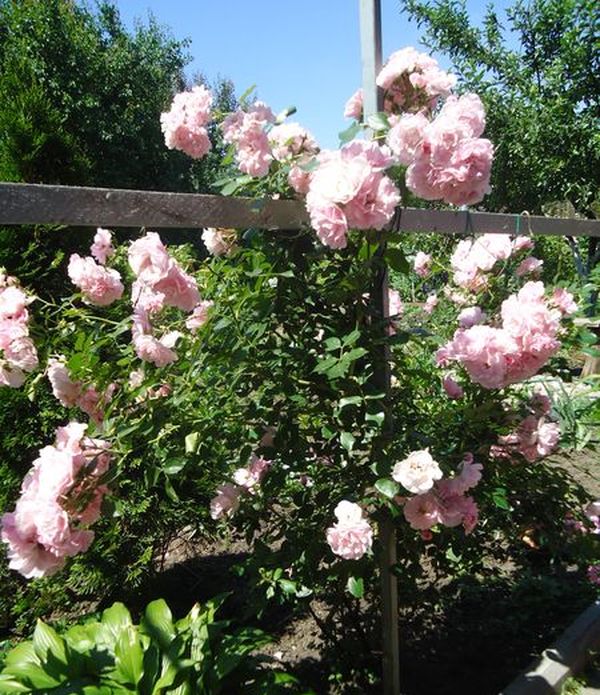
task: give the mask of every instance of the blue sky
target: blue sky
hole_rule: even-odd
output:
[[[337,147],[337,133],[348,125],[343,116],[343,108],[346,100],[361,83],[358,0],[298,0],[292,3],[279,0],[116,0],[123,19],[130,28],[136,18],[145,19],[150,11],[160,23],[168,26],[176,38],[190,37],[191,41],[190,52],[194,59],[188,69],[189,74],[200,70],[211,79],[219,75],[233,79],[238,95],[255,83],[259,98],[267,102],[276,112],[292,104],[299,110],[290,120],[297,120],[310,130],[323,147]],[[382,0],[383,52],[384,58],[393,51],[408,45],[419,46],[419,30],[400,12],[398,0]],[[484,3],[468,0],[467,6],[475,22],[482,17]],[[496,5],[505,6],[504,0]]]

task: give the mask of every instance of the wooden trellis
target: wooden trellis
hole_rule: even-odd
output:
[[[61,225],[91,227],[140,227],[164,229],[190,229],[212,227],[279,229],[291,230],[310,227],[304,202],[180,193],[13,183],[0,183],[0,225]],[[527,213],[503,214],[462,210],[429,210],[399,207],[388,229],[398,232],[431,232],[450,235],[496,233],[520,235],[587,236],[600,237],[600,220],[566,219],[532,216]],[[400,690],[397,582],[391,570],[396,561],[396,541],[393,523],[384,519],[379,530],[382,552],[381,573],[384,695],[399,695]],[[380,0],[359,0],[360,10],[362,62],[365,121],[367,116],[381,109],[381,97],[374,80],[381,66],[381,23]],[[384,270],[376,280],[373,295],[374,310],[383,317],[387,316],[388,293],[387,274]],[[377,378],[383,393],[389,390],[388,354],[380,355],[382,368]]]

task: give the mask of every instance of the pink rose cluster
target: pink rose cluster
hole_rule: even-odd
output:
[[[257,101],[245,110],[240,109],[226,117],[221,126],[225,142],[233,144],[235,148],[238,168],[244,173],[254,177],[266,177],[274,157],[269,142],[267,128],[276,121],[275,116],[269,107],[261,101]]]
[[[438,365],[445,366],[452,362],[463,364],[472,381],[486,388],[502,388],[510,384],[522,381],[536,374],[559,348],[561,343],[558,337],[563,311],[555,300],[545,298],[543,283],[530,281],[516,294],[511,296],[502,303],[501,312],[502,327],[494,327],[486,325],[474,325],[467,329],[459,328],[451,341],[437,351],[436,358]]]
[[[239,507],[242,495],[247,494],[254,495],[271,466],[273,462],[253,453],[246,468],[235,469],[233,476],[234,483],[226,483],[217,487],[217,494],[210,502],[210,513],[212,518],[217,520],[223,517],[228,517],[235,513]]]
[[[92,245],[90,249],[92,256],[82,257],[77,254],[71,254],[68,266],[68,274],[71,280],[81,291],[85,302],[97,306],[107,306],[111,304],[122,296],[124,289],[119,271],[104,267],[107,258],[114,254],[111,234],[109,230],[98,228]]]
[[[192,314],[188,319],[190,330],[196,331],[207,319],[209,304],[201,299],[195,279],[184,271],[175,259],[171,257],[157,233],[149,232],[144,236],[130,244],[128,253],[129,263],[136,277],[132,287],[132,300],[134,308],[132,331],[133,344],[137,355],[143,360],[161,367],[177,360],[177,354],[173,349],[181,334],[177,331],[169,331],[159,339],[154,336],[151,317],[159,312],[166,306],[178,308]]]
[[[27,372],[33,371],[38,365],[38,358],[37,351],[33,342],[29,335],[29,312],[27,307],[34,299],[23,291],[16,278],[7,275],[0,269],[0,385],[18,388],[24,383]]]
[[[392,181],[384,172],[393,162],[388,149],[375,143],[356,140],[335,151],[324,150],[317,156],[318,166],[311,176],[306,201],[312,225],[322,243],[332,248],[345,248],[347,244],[347,232],[349,228],[362,229],[382,229],[391,219],[400,200],[400,193]]]
[[[520,455],[527,461],[532,463],[551,454],[557,448],[560,438],[560,426],[557,422],[548,421],[547,417],[551,409],[551,401],[543,394],[536,394],[529,404],[530,413],[521,421],[513,432],[499,437],[497,445],[493,445],[490,449],[490,455],[495,458],[512,458],[516,455]]]
[[[42,448],[22,484],[20,497],[13,512],[5,513],[1,520],[1,539],[8,547],[9,566],[27,578],[41,577],[54,573],[63,566],[66,558],[87,551],[95,534],[86,527],[94,523],[100,516],[102,501],[108,489],[101,481],[110,464],[107,441],[89,439],[84,436],[86,425],[74,421],[65,427],[58,428],[55,445]]]
[[[418,112],[424,109],[433,109],[439,98],[448,96],[456,83],[456,77],[441,69],[434,58],[411,47],[406,47],[393,53],[389,58],[377,77],[377,85],[384,90],[384,110],[390,113],[407,112]]]
[[[166,145],[169,149],[178,149],[193,158],[198,159],[206,155],[211,148],[211,143],[206,126],[211,119],[211,110],[213,99],[211,92],[204,85],[194,87],[189,91],[182,92],[175,95],[169,111],[161,114],[160,121]]]
[[[515,253],[533,248],[533,241],[526,237],[518,237],[513,240],[507,234],[485,234],[473,239],[466,239],[459,242],[450,259],[451,266],[454,271],[453,280],[455,284],[467,290],[476,292],[485,289],[489,283],[486,274],[492,270],[499,261],[508,261]]]
[[[456,77],[442,70],[434,58],[411,47],[405,47],[391,55],[377,77],[377,85],[384,90],[384,112],[394,114],[401,112],[414,112],[429,111],[433,109],[440,97],[447,97],[457,82]],[[344,111],[344,117],[361,121],[363,114],[363,90],[359,89],[347,100]]]
[[[347,560],[357,560],[371,550],[373,539],[373,531],[360,505],[342,499],[333,511],[338,521],[332,526],[326,530],[326,539],[333,553]]]
[[[464,494],[469,490],[476,486],[481,478],[482,464],[474,463],[472,454],[468,453],[464,456],[459,474],[451,478],[442,478],[438,468],[430,464],[428,476],[420,474],[414,479],[420,484],[412,486],[422,492],[404,501],[403,512],[406,519],[412,528],[425,533],[438,524],[452,528],[462,524],[466,534],[470,534],[478,522],[478,506],[472,497]],[[412,452],[420,455],[424,452]]]
[[[101,395],[94,386],[84,386],[81,381],[72,381],[64,357],[48,359],[47,375],[51,385],[53,394],[64,407],[78,407],[84,412],[98,425],[104,420],[104,408],[113,395],[116,385],[112,385]]]
[[[485,115],[483,105],[476,94],[466,94],[459,97],[450,96],[432,122],[423,112],[413,114],[405,113],[398,117],[391,117],[390,121],[392,126],[387,137],[387,143],[400,162],[408,167],[406,174],[407,187],[416,195],[427,200],[441,200],[456,205],[467,205],[479,202],[490,189],[489,184],[494,145],[488,140],[480,137],[485,127]]]

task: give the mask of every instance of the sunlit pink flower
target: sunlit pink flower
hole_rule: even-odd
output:
[[[418,251],[415,256],[414,261],[414,269],[416,274],[423,278],[427,278],[431,271],[431,267],[432,259],[430,255],[421,251]]]
[[[242,489],[235,485],[227,483],[217,487],[217,495],[211,500],[210,507],[210,514],[212,519],[217,520],[223,517],[228,517],[235,513],[239,507],[240,502],[239,500]]]
[[[359,559],[372,548],[373,532],[368,520],[364,517],[363,511],[359,505],[343,500],[336,507],[334,513],[337,518],[337,523],[327,529],[326,536],[327,542],[334,553],[344,559],[355,560]]]
[[[81,291],[84,299],[87,303],[99,306],[108,306],[121,297],[124,290],[120,275],[117,270],[105,268],[90,257],[81,257],[77,254],[72,254],[68,266],[68,273],[71,280]]]
[[[476,306],[472,307],[469,307],[462,309],[458,316],[458,322],[460,327],[465,329],[484,322],[487,317],[480,307]]]
[[[202,85],[193,87],[190,91],[181,92],[175,95],[170,110],[161,114],[160,121],[166,144],[169,149],[177,149],[182,151],[192,158],[202,158],[211,148],[211,144],[206,127],[211,117],[211,109],[213,98],[211,92]]]
[[[518,277],[521,277],[528,274],[535,274],[540,272],[543,264],[543,261],[530,256],[524,259],[517,267],[515,272]]]
[[[195,333],[200,327],[206,323],[209,317],[210,310],[214,304],[214,302],[209,300],[203,300],[194,308],[192,313],[186,320],[186,326],[190,332]]]
[[[316,154],[318,150],[318,144],[310,132],[309,132],[298,123],[290,122],[274,126],[267,135],[272,149],[272,155],[278,161],[286,161],[303,154]]]
[[[426,492],[432,488],[435,481],[441,479],[442,473],[438,463],[434,460],[428,450],[413,451],[403,460],[395,464],[392,470],[392,478],[412,493],[422,493]]]
[[[115,254],[115,250],[112,244],[112,233],[107,229],[98,227],[90,250],[91,254],[99,264],[104,265],[109,257]]]
[[[438,298],[436,293],[431,293],[427,298],[426,302],[423,306],[423,311],[428,314],[432,313],[438,304]]]
[[[106,472],[110,457],[106,451],[107,443],[100,440],[88,442],[84,436],[85,424],[71,423],[66,427],[57,429],[56,445],[43,447],[23,482],[21,492],[14,511],[3,515],[1,539],[8,547],[9,566],[28,578],[45,576],[54,573],[63,566],[66,558],[86,551],[93,539],[93,532],[80,527],[94,521],[98,518],[103,497],[107,491],[106,485],[99,485],[101,475]]]
[[[214,256],[229,255],[237,249],[237,233],[234,229],[224,228],[205,228],[202,233],[202,239],[208,251]]]
[[[446,375],[443,380],[443,387],[445,391],[449,398],[454,399],[459,399],[463,397],[464,393],[464,389],[456,382],[452,376]]]
[[[358,89],[348,100],[345,105],[344,112],[344,118],[351,118],[358,121],[362,119],[363,105],[363,89]]]
[[[578,310],[578,306],[574,299],[572,294],[563,288],[556,288],[553,293],[551,300],[554,305],[560,310],[563,315],[570,315],[574,313]]]

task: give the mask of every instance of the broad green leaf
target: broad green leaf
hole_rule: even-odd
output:
[[[129,625],[120,634],[115,646],[115,677],[122,682],[135,685],[140,681],[143,673],[143,652],[138,632],[134,625]]]
[[[511,507],[510,503],[507,498],[507,493],[506,489],[502,488],[496,488],[492,493],[492,499],[495,505],[500,508],[509,511]]]
[[[175,637],[176,633],[171,611],[166,603],[163,599],[159,599],[150,603],[146,608],[139,627],[154,640],[158,643],[162,650],[166,651]]]
[[[200,432],[190,432],[185,438],[185,453],[196,453],[199,444],[200,438]]]
[[[31,689],[25,685],[21,683],[12,676],[5,674],[0,674],[0,693],[4,693],[7,695],[14,693],[30,693]]]
[[[105,644],[113,652],[117,641],[122,631],[132,625],[130,613],[122,603],[116,603],[102,612],[101,627],[99,631],[99,642]]]
[[[187,464],[189,460],[184,457],[178,457],[169,460],[163,467],[163,471],[168,475],[175,475],[180,472]]]
[[[378,113],[372,114],[368,117],[367,122],[368,127],[377,132],[382,131],[388,130],[390,126],[388,119],[385,113],[381,112],[376,112]]]
[[[347,583],[347,589],[350,594],[356,598],[362,598],[364,594],[364,582],[362,577],[357,577],[349,576]]]
[[[382,494],[386,497],[392,499],[399,493],[400,489],[399,484],[393,480],[386,478],[379,478],[375,483],[375,488]]]
[[[410,267],[408,262],[402,250],[397,247],[388,247],[385,253],[385,259],[390,268],[403,274],[409,273]]]
[[[350,126],[346,129],[338,134],[340,145],[346,144],[354,139],[362,129],[360,124],[355,122]]]
[[[67,657],[64,640],[57,634],[53,628],[39,620],[38,620],[33,636],[33,646],[36,654],[44,665],[51,660],[56,660],[65,666],[67,662]]]
[[[364,400],[362,396],[351,396],[345,397],[340,399],[338,403],[338,408],[340,411],[344,408],[350,405],[357,405],[361,404]]]
[[[345,431],[340,434],[340,442],[343,448],[350,452],[352,451],[355,441],[355,437],[350,433]]]

